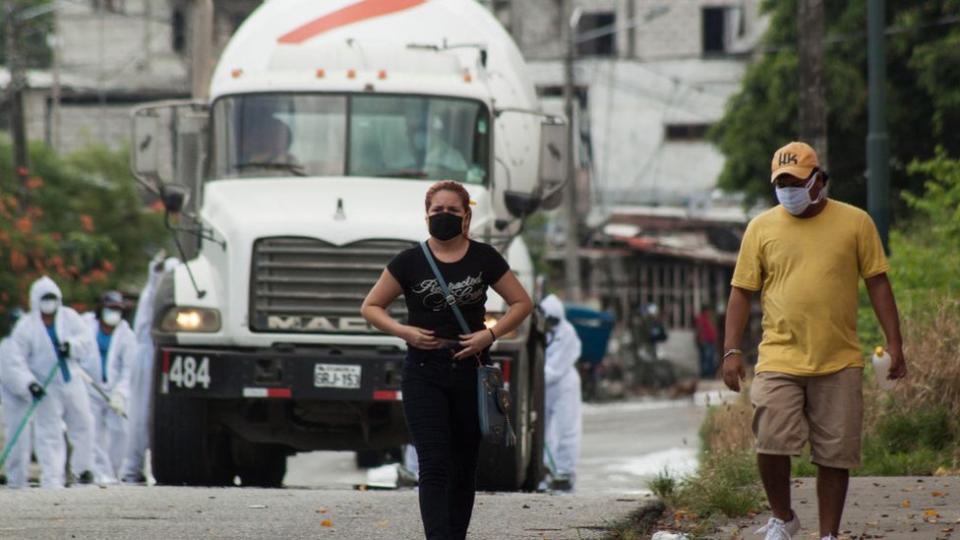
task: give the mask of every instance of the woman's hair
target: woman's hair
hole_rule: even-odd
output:
[[[470,214],[470,196],[468,191],[458,182],[450,180],[443,180],[435,183],[427,190],[425,200],[425,210],[429,212],[433,197],[437,193],[441,191],[450,191],[456,194],[460,197],[464,210]]]

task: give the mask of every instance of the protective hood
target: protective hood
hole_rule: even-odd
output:
[[[31,286],[30,291],[30,314],[39,317],[40,313],[39,304],[42,297],[51,293],[57,297],[58,302],[62,307],[62,292],[56,283],[50,277],[44,276],[35,281]]]
[[[551,294],[541,301],[540,306],[546,316],[556,318],[562,320],[566,320],[564,307],[562,302],[555,295]]]
[[[566,320],[564,307],[559,298],[551,294],[542,300],[540,306],[546,315],[560,320],[548,333],[546,350],[545,379],[548,388],[554,388],[564,380],[577,377],[575,366],[580,356],[582,345],[574,327],[570,322]]]

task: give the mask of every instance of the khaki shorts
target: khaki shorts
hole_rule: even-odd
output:
[[[862,421],[863,417],[862,368],[848,368],[829,375],[804,377],[777,372],[761,372],[757,374],[751,388],[751,399],[754,409],[752,426],[756,441],[756,451],[762,454],[799,456],[806,442],[810,443],[813,463],[829,467],[844,469],[857,468],[860,462]]]

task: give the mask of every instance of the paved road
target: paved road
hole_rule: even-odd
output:
[[[677,473],[692,472],[696,466],[696,455],[699,443],[697,434],[708,402],[717,403],[726,396],[715,391],[697,393],[693,398],[673,400],[653,400],[584,405],[582,454],[578,475],[578,494],[645,494],[647,480],[666,467]],[[344,452],[316,452],[299,455],[289,460],[285,485],[295,487],[334,487],[347,488],[366,482],[366,473],[355,468],[353,454]]]
[[[80,488],[55,491],[0,489],[0,539],[121,538],[155,539],[204,538],[245,538],[422,539],[415,490],[383,491],[357,491],[353,485],[366,482],[366,474],[354,468],[351,453],[320,452],[300,455],[290,460],[286,483],[290,488],[282,490],[137,487]],[[577,493],[573,495],[529,494],[479,494],[470,539],[567,539],[600,538],[608,526],[638,507],[646,499],[646,480],[666,465],[681,472],[695,467],[696,434],[703,414],[704,395],[692,400],[636,402],[585,406],[583,456]]]
[[[946,477],[852,477],[841,527],[841,540],[871,539],[900,540],[935,540],[957,538],[960,527],[960,476]],[[794,479],[792,491],[793,507],[802,524],[801,531],[793,537],[799,540],[812,540],[820,538],[819,533],[815,478]],[[758,538],[751,533],[767,521],[769,513],[731,521],[706,538],[713,540],[734,540]]]

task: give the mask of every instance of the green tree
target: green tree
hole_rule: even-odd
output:
[[[141,283],[146,273],[146,264],[153,251],[167,244],[160,213],[145,206],[138,196],[132,178],[126,168],[126,152],[94,147],[62,158],[43,144],[31,144],[31,170],[24,200],[18,198],[11,162],[9,141],[0,139],[0,336],[7,330],[9,311],[15,307],[28,307],[28,289],[32,281],[45,274],[53,278],[63,290],[65,301],[81,310],[89,309],[103,291],[113,288],[134,288]]]
[[[919,194],[923,188],[924,176],[906,166],[911,162],[932,158],[938,144],[954,155],[960,152],[960,139],[950,127],[960,124],[960,26],[956,21],[960,0],[903,0],[889,5],[887,55],[888,125],[892,188]],[[798,136],[796,0],[766,0],[762,9],[771,17],[771,25],[761,44],[762,54],[747,70],[740,91],[729,100],[725,114],[709,135],[727,157],[719,182],[721,188],[746,192],[752,201],[773,197],[768,183],[770,157],[775,149]],[[832,196],[864,207],[866,203],[866,183],[867,85],[866,0],[826,3],[827,35],[825,46],[825,90],[828,112],[828,166]],[[895,214],[906,209],[904,202],[895,200]]]
[[[51,65],[52,53],[47,43],[47,37],[53,33],[53,16],[52,12],[33,17],[20,23],[20,52],[27,68],[43,68]],[[8,5],[13,5],[17,13],[22,13],[26,10],[50,5],[50,0],[7,0],[0,9],[0,61],[5,66],[7,65],[6,46],[6,27],[5,20],[7,13],[4,8]]]

